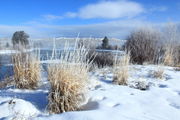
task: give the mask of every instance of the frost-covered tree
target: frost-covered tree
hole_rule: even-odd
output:
[[[105,36],[103,40],[102,41],[102,48],[105,49],[109,48],[109,39]]]
[[[156,29],[150,28],[141,28],[132,32],[127,38],[127,42],[125,44],[127,52],[128,51],[130,51],[131,61],[134,63],[143,64],[145,62],[153,62],[155,61],[158,50],[161,48],[158,43],[158,42],[161,38],[161,34]]]
[[[13,34],[12,38],[12,42],[13,46],[20,45],[25,46],[29,45],[29,39],[28,41],[29,35],[23,31],[17,31]]]
[[[6,44],[6,48],[9,48],[10,46],[8,42]]]

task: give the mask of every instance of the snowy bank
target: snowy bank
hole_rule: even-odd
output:
[[[163,67],[165,73],[163,79],[159,79],[155,78],[150,75],[151,72],[157,69],[157,66],[153,65],[143,65],[145,66],[137,65],[130,65],[130,74],[129,83],[131,84],[135,81],[142,81],[149,84],[149,89],[145,90],[141,90],[133,88],[129,86],[121,86],[112,84],[113,76],[111,68],[98,69],[95,71],[90,73],[90,83],[88,87],[89,91],[87,103],[83,106],[81,111],[68,112],[60,114],[48,114],[46,110],[48,90],[48,84],[47,80],[44,80],[42,86],[37,90],[21,90],[12,88],[0,89],[0,118],[11,119],[14,115],[11,108],[9,104],[11,100],[15,101],[15,105],[13,111],[18,111],[31,119],[40,120],[54,120],[58,119],[63,120],[176,120],[180,119],[180,71],[176,71],[171,67]]]

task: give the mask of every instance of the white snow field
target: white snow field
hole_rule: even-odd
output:
[[[130,68],[129,86],[124,86],[116,85],[112,84],[113,75],[111,68],[98,69],[95,71],[90,73],[89,86],[88,85],[89,90],[87,102],[83,106],[81,111],[77,111],[69,112],[58,114],[49,114],[45,107],[48,103],[47,97],[48,93],[48,83],[45,79],[45,75],[39,89],[35,90],[24,90],[16,89],[12,87],[8,87],[0,90],[0,119],[5,120],[9,120],[13,119],[20,120],[24,119],[43,120],[180,120],[180,71],[175,71],[173,67],[163,67],[165,73],[163,79],[152,78],[154,77],[150,73],[158,68],[156,65],[131,65]],[[141,90],[130,87],[139,82],[149,86],[148,90]]]

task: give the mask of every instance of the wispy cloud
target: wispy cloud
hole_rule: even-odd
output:
[[[107,36],[111,37],[124,38],[128,35],[130,31],[134,30],[135,28],[142,27],[145,25],[153,25],[152,23],[141,20],[131,19],[129,20],[119,20],[101,23],[97,24],[81,25],[63,25],[65,26],[56,25],[42,24],[40,23],[30,24],[22,26],[6,26],[0,25],[0,34],[6,36],[10,37],[15,31],[19,30],[23,30],[28,33],[31,37],[37,38],[42,37],[53,37],[58,36],[69,37],[73,37],[77,36],[78,33],[80,33],[80,36],[87,37],[91,36],[94,37],[102,37]]]
[[[77,17],[77,13],[73,12],[68,12],[66,13],[65,13],[64,17],[72,18]]]
[[[145,11],[142,5],[138,3],[124,0],[122,2],[122,0],[120,1],[102,1],[97,3],[91,4],[89,4],[79,9],[79,11],[75,12],[70,12],[66,13],[66,16],[73,17],[78,17],[86,19],[96,18],[100,18],[113,19],[125,17],[133,17],[138,15],[144,12]]]
[[[164,12],[168,10],[168,7],[166,6],[153,6],[155,7],[151,7],[149,11],[152,12]]]
[[[45,15],[42,15],[43,18],[48,21],[57,20],[62,19],[64,17],[55,15],[49,14]]]
[[[17,25],[12,25],[14,26],[10,25],[0,25],[0,37],[12,37],[12,36],[15,31],[19,31],[22,30],[26,32],[32,36],[37,37],[35,36],[39,37],[37,36],[42,35],[42,31],[37,28],[39,27],[24,25],[19,26]]]

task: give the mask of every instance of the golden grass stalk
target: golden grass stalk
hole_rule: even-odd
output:
[[[68,111],[72,111],[79,110],[81,106],[85,99],[85,94],[87,90],[87,86],[88,74],[89,66],[90,62],[86,61],[86,56],[88,52],[82,46],[81,48],[77,48],[72,51],[69,49],[65,49],[61,54],[59,59],[56,59],[56,62],[54,63],[49,64],[48,69],[48,81],[49,79],[51,85],[51,89],[48,96],[49,103],[48,104],[48,109],[50,113],[60,113]]]
[[[171,47],[167,47],[165,53],[164,58],[164,62],[163,60],[164,65],[173,66],[174,64],[174,58],[173,49]]]
[[[16,87],[22,89],[34,89],[38,86],[38,82],[40,79],[40,71],[41,73],[40,66],[40,61],[38,57],[35,57],[31,55],[28,53],[20,52],[22,53],[17,53],[13,56],[14,72],[14,82]]]
[[[153,73],[153,76],[154,78],[163,79],[164,75],[164,68],[163,70],[162,66],[158,66],[157,71],[156,69]]]
[[[130,54],[128,53],[126,54],[119,59],[115,60],[114,67],[114,74],[113,83],[120,85],[126,85],[128,84],[128,80],[129,74],[128,75],[129,68]]]

